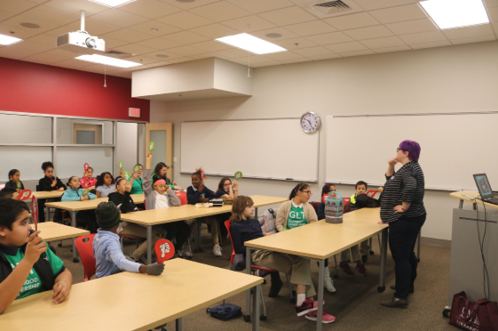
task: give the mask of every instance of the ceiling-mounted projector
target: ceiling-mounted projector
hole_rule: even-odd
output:
[[[85,11],[81,10],[81,29],[75,32],[70,32],[63,35],[57,37],[57,47],[65,49],[69,51],[80,53],[84,53],[91,54],[99,52],[105,52],[105,41],[95,36],[91,36],[88,32],[85,31]]]

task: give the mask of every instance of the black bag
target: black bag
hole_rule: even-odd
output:
[[[227,320],[238,317],[242,315],[241,307],[239,306],[228,303],[211,308],[206,308],[206,312],[211,314],[211,316],[220,320],[226,321]]]

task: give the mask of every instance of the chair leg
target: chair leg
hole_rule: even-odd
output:
[[[287,281],[289,288],[290,297],[290,301],[294,303],[297,299],[297,297],[292,288],[292,285],[290,279],[290,274],[286,274]]]
[[[259,286],[261,296],[261,300],[263,305],[263,313],[260,317],[260,320],[265,321],[267,318],[267,314],[266,305],[265,303],[263,291],[261,286]]]
[[[381,243],[380,234],[377,235],[378,239],[379,247],[380,255],[382,255],[382,248]]]
[[[372,248],[373,248],[372,241],[373,241],[372,238],[372,236],[369,240],[369,245],[370,253],[369,251],[370,255],[374,255],[374,252]]]
[[[338,279],[339,277],[339,270],[338,272],[339,268],[338,267],[336,255],[334,255],[335,270],[334,279]]]

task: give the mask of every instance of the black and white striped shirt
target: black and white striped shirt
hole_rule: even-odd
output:
[[[386,181],[382,194],[380,215],[383,222],[391,222],[396,221],[402,217],[417,217],[425,214],[426,212],[423,202],[425,184],[423,172],[418,162],[414,161],[410,161],[404,165],[396,172],[391,176],[386,176]],[[401,205],[403,202],[410,203],[409,209],[405,212],[395,214],[393,208],[397,205]]]

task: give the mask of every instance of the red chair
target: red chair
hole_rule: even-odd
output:
[[[79,254],[84,268],[84,277],[85,275],[84,281],[88,281],[96,272],[96,263],[93,252],[93,241],[96,234],[88,234],[90,235],[85,235],[74,239],[74,243]]]
[[[350,198],[344,197],[343,196],[344,211],[344,213],[348,212],[346,211],[346,207],[350,202]]]
[[[181,205],[187,205],[188,203],[187,197],[187,193],[182,191],[178,191],[180,192],[175,192],[175,193],[179,198],[181,202]]]
[[[309,202],[310,205],[313,206],[314,209],[316,213],[318,209],[318,207],[320,204],[320,202]]]
[[[367,191],[366,195],[371,198],[374,198],[378,191],[376,190],[370,190],[368,191]]]

